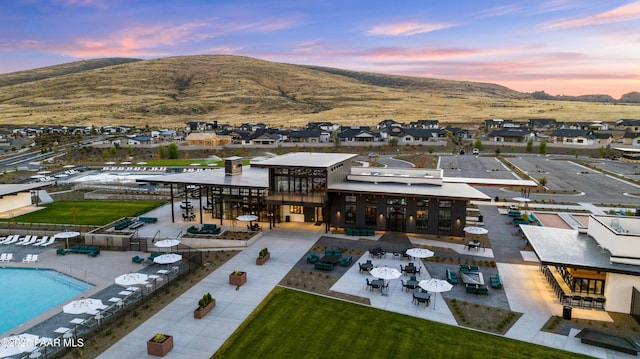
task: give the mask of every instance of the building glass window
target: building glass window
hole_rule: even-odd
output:
[[[297,206],[293,205],[289,207],[289,212],[292,214],[303,214],[303,207],[301,206]]]
[[[406,198],[388,198],[387,200],[387,204],[390,205],[406,205]]]
[[[418,209],[416,212],[416,228],[423,229],[428,229],[428,210],[424,209]]]
[[[366,206],[365,209],[365,224],[368,225],[376,225],[376,206]]]
[[[345,215],[345,223],[348,224],[355,224],[356,222],[356,205],[352,205],[350,204],[346,206]]]
[[[438,230],[445,231],[450,231],[451,229],[451,211],[448,209],[441,209],[439,210],[438,219]]]
[[[355,195],[346,195],[345,198],[345,202],[356,202],[357,200]]]

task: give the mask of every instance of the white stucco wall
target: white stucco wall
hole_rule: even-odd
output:
[[[15,195],[9,195],[5,196],[0,199],[0,212],[5,212],[24,207],[31,205],[32,201],[30,192],[22,192]]]
[[[633,286],[640,288],[640,277],[613,273],[607,273],[605,295],[606,299],[605,308],[607,311],[611,311],[629,314],[631,309],[631,299]]]

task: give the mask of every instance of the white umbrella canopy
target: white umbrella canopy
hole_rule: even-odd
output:
[[[421,258],[425,258],[432,257],[435,253],[425,248],[411,248],[406,251],[406,254],[412,257]]]
[[[399,278],[402,274],[400,271],[394,268],[390,268],[385,266],[384,267],[380,267],[374,268],[369,272],[371,275],[379,279],[387,280]]]
[[[13,357],[25,352],[31,352],[37,348],[37,343],[39,336],[31,334],[23,333],[24,334],[15,335],[7,337],[0,339],[0,358]]]
[[[470,234],[480,235],[487,234],[488,232],[488,230],[484,228],[480,227],[470,226],[463,228],[463,231]]]
[[[63,312],[70,314],[85,314],[83,313],[92,314],[97,314],[98,310],[106,308],[106,307],[100,299],[86,298],[84,299],[76,300],[69,303],[63,306]]]
[[[448,282],[444,280],[432,278],[431,279],[421,280],[418,285],[423,289],[428,291],[437,293],[450,291],[454,286]],[[434,309],[435,311],[436,302],[434,297]]]
[[[531,200],[530,198],[522,197],[514,197],[513,200],[520,202],[530,202]]]
[[[241,215],[235,218],[238,220],[241,221],[256,221],[258,218],[258,216],[254,215]]]
[[[148,276],[145,274],[139,273],[130,273],[124,274],[115,278],[115,283],[122,286],[126,287],[145,284],[148,280]]]
[[[165,254],[158,256],[153,259],[155,263],[162,264],[168,264],[177,262],[181,260],[182,260],[182,255],[171,253],[169,254]]]
[[[166,240],[161,240],[157,242],[154,243],[155,246],[161,248],[167,248],[171,247],[176,246],[181,243],[179,242],[181,241],[174,239],[168,239]]]

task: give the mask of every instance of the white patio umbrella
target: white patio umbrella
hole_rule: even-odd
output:
[[[175,246],[176,246],[181,243],[179,240],[175,239],[169,239],[165,240],[161,240],[157,242],[154,243],[155,246],[159,248],[169,248]]]
[[[241,215],[235,218],[240,221],[250,221],[248,222],[254,221],[258,219],[258,216],[254,215]]]
[[[74,238],[80,235],[80,232],[74,231],[67,231],[65,232],[61,232],[54,235],[55,238],[65,239],[67,249],[69,246],[69,240],[70,238]]]
[[[452,289],[453,285],[448,282],[444,280],[432,278],[431,279],[421,280],[418,285],[423,289],[428,291],[438,293],[450,291]],[[434,297],[434,311],[436,306],[436,301]]]
[[[70,314],[82,314],[86,313],[91,314],[96,314],[100,310],[106,308],[102,301],[98,299],[88,298],[84,298],[70,302],[63,306],[63,312]]]
[[[382,267],[373,268],[369,273],[376,278],[386,280],[395,279],[399,278],[402,274],[400,271],[394,268],[390,268],[386,266]]]
[[[31,334],[23,333],[24,334],[15,335],[7,337],[0,339],[0,358],[13,357],[25,352],[30,352],[34,351],[37,347],[39,336]]]
[[[182,255],[171,253],[169,254],[165,254],[158,256],[153,259],[155,263],[162,264],[168,264],[177,262],[181,260],[182,260]]]
[[[469,226],[463,228],[463,231],[470,234],[479,235],[487,234],[488,232],[488,230],[481,227]]]
[[[421,258],[426,258],[431,257],[435,254],[432,251],[424,248],[411,248],[406,251],[406,254],[412,257]]]
[[[145,274],[139,273],[130,273],[124,274],[115,278],[115,283],[122,286],[126,287],[145,284],[148,280],[148,276]]]

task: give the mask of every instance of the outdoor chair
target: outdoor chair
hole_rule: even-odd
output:
[[[605,298],[595,298],[594,304],[594,308],[604,310]]]
[[[582,301],[582,297],[578,295],[574,295],[573,297],[572,295],[571,304],[573,306],[580,306]]]
[[[593,297],[584,297],[582,301],[582,306],[586,308],[591,308],[593,307],[594,299]]]
[[[366,278],[366,283],[367,287],[371,292],[372,288],[372,285],[368,278]]]

